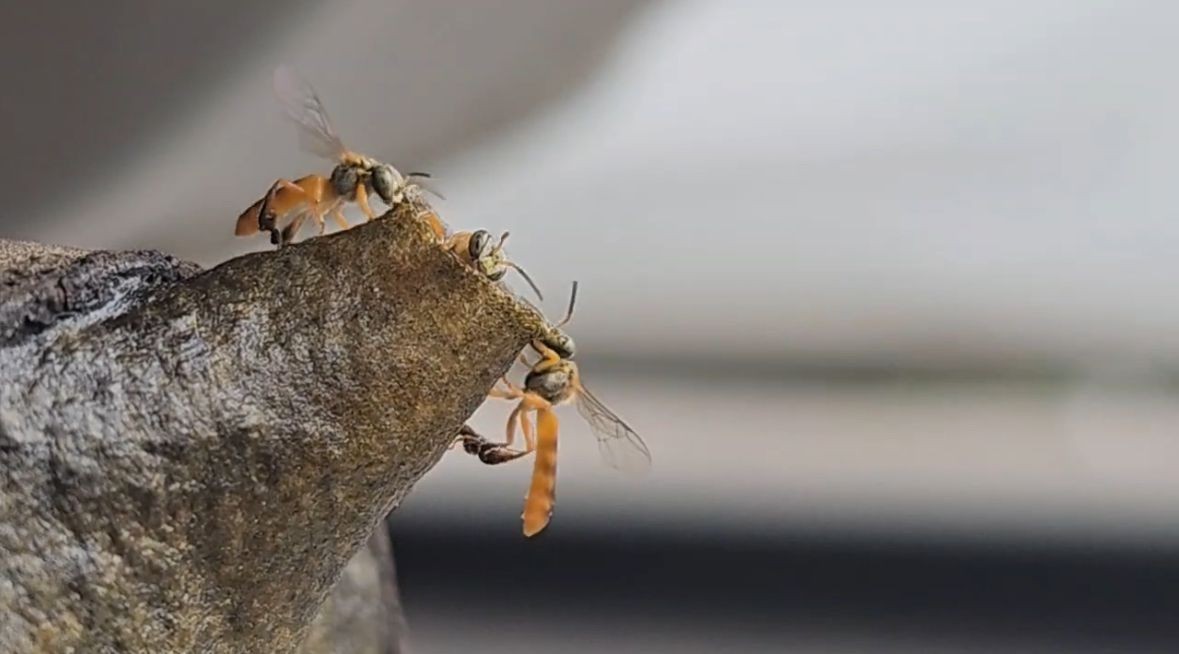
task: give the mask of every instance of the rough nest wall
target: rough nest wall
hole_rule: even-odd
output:
[[[313,617],[344,567],[411,487],[442,455],[453,436],[526,343],[546,328],[536,311],[472,271],[439,248],[428,225],[409,208],[353,229],[286,248],[240,257],[207,271],[155,252],[89,252],[8,242],[0,244],[0,478],[0,651],[157,652],[289,652],[298,648]]]

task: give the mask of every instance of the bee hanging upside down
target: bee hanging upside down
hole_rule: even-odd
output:
[[[240,237],[270,231],[272,243],[280,247],[291,242],[308,217],[318,224],[320,235],[326,230],[325,217],[330,215],[343,230],[349,228],[341,209],[348,203],[356,203],[369,221],[377,216],[369,204],[369,195],[374,192],[389,207],[418,197],[422,189],[414,179],[430,177],[423,173],[402,174],[392,166],[347,149],[335,130],[315,90],[289,67],[281,66],[274,72],[274,90],[286,116],[298,126],[301,145],[306,151],[338,162],[328,178],[314,173],[294,180],[278,179],[264,196],[239,216],[234,233]],[[286,224],[279,230],[280,221]]]
[[[448,237],[444,243],[444,247],[478,272],[493,281],[501,281],[509,268],[516,270],[530,286],[539,300],[543,301],[543,295],[537,286],[522,267],[507,259],[503,247],[510,233],[505,231],[500,237],[497,243],[493,243],[490,233],[485,230],[477,230],[473,232],[458,232]]]
[[[531,366],[522,389],[503,379],[506,389],[493,388],[489,395],[519,402],[508,418],[505,442],[491,442],[466,427],[459,437],[465,451],[490,465],[511,461],[530,453],[535,453],[533,472],[522,515],[524,536],[531,537],[541,532],[549,523],[555,501],[558,432],[559,424],[554,407],[573,402],[596,436],[603,460],[611,467],[628,473],[644,473],[651,467],[650,449],[632,428],[600,402],[581,382],[577,365],[571,359],[574,344],[558,330],[571,319],[578,287],[575,281],[566,317],[557,326],[557,337],[534,341],[533,346],[543,358]],[[513,448],[518,427],[523,433],[525,446],[523,450]],[[530,421],[529,413],[535,414],[535,424]],[[556,344],[561,351],[550,346]]]

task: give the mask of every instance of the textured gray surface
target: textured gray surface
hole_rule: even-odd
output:
[[[0,309],[8,322],[0,360],[0,651],[156,652],[162,651],[281,652],[296,649],[316,609],[381,517],[397,505],[413,483],[439,459],[454,434],[527,341],[545,327],[539,316],[438,248],[425,224],[409,211],[287,249],[239,257],[206,272],[157,253],[91,253],[7,244],[1,248]]]
[[[327,601],[323,604],[309,628],[307,637],[299,650],[299,654],[407,654],[409,635],[404,619],[388,531],[379,527],[368,542],[345,568]]]

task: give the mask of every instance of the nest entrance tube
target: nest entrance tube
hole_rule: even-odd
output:
[[[0,242],[0,425],[0,572],[8,590],[0,591],[0,650],[284,652],[296,650],[313,615],[346,564],[419,478],[439,460],[456,433],[529,340],[547,328],[542,316],[444,251],[419,207],[404,205],[397,211],[345,232],[235,259],[206,271],[155,252],[88,252]]]

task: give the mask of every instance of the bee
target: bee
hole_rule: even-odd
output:
[[[492,388],[490,396],[518,402],[507,421],[505,442],[489,441],[468,428],[458,438],[466,451],[490,465],[511,461],[530,453],[535,455],[532,475],[522,514],[524,536],[531,537],[541,532],[550,521],[555,501],[557,446],[559,424],[554,407],[573,402],[596,436],[601,456],[606,464],[624,472],[640,474],[650,469],[651,451],[634,430],[593,395],[581,380],[577,365],[571,359],[574,343],[559,330],[572,318],[578,284],[574,282],[566,317],[555,327],[553,336],[534,340],[532,345],[542,358],[532,365],[521,388],[504,378],[505,389]],[[525,445],[523,450],[513,448],[517,430],[522,431]],[[535,423],[530,421],[529,413],[535,414]],[[565,350],[553,349],[554,344]]]
[[[473,232],[458,232],[448,237],[444,243],[444,247],[478,272],[493,281],[501,281],[509,268],[516,270],[532,289],[539,300],[543,301],[543,295],[535,283],[522,267],[506,258],[504,245],[510,233],[505,231],[498,241],[494,243],[489,232],[485,230],[477,230]]]
[[[330,215],[343,230],[349,226],[341,210],[346,203],[356,203],[368,221],[377,216],[369,204],[369,195],[374,192],[391,208],[403,202],[417,199],[421,193],[420,179],[430,177],[424,173],[402,174],[392,166],[346,148],[334,127],[316,91],[290,67],[281,66],[273,73],[274,92],[287,118],[296,124],[302,148],[310,153],[335,161],[336,165],[328,177],[316,174],[304,176],[293,181],[281,178],[275,181],[266,194],[242,213],[237,220],[235,235],[242,237],[268,230],[272,243],[281,247],[291,242],[307,219],[315,220],[322,236],[326,228],[325,217]],[[280,219],[287,223],[281,230],[277,227]]]

